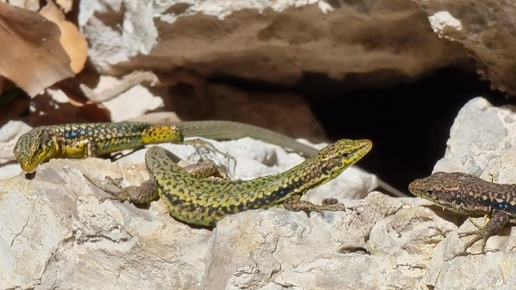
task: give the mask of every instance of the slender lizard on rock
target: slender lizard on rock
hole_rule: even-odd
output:
[[[469,174],[457,172],[448,173],[444,172],[437,172],[427,177],[413,181],[409,186],[409,191],[415,195],[431,201],[436,204],[449,210],[470,216],[480,216],[484,215],[488,221],[482,226],[472,223],[479,229],[459,234],[463,236],[475,235],[475,237],[466,244],[464,248],[463,253],[477,241],[482,240],[481,252],[484,253],[487,240],[490,236],[499,231],[510,219],[516,217],[516,184],[500,184],[489,182]]]

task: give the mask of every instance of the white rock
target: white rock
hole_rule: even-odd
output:
[[[429,233],[421,237],[427,242],[434,241],[436,245],[430,257],[431,261],[428,267],[428,274],[425,278],[425,283],[438,289],[514,289],[516,285],[514,261],[515,255],[512,251],[516,245],[516,232],[506,227],[488,239],[486,246],[487,254],[480,254],[481,241],[476,243],[467,251],[471,255],[457,257],[462,251],[465,245],[472,237],[459,238],[458,234],[477,229],[469,222],[464,222],[465,216],[442,210],[437,207],[430,207],[438,216],[446,218],[444,222],[453,222],[456,226],[452,224],[447,227],[437,230],[433,226],[429,227]],[[516,158],[515,142],[516,126],[516,115],[512,106],[494,107],[484,99],[479,97],[469,101],[459,112],[451,129],[445,156],[434,166],[434,171],[442,171],[451,172],[456,171],[469,173],[497,183],[516,183],[516,172],[513,165]],[[484,217],[474,219],[476,223],[480,225],[484,223]],[[425,220],[429,219],[419,216]]]
[[[445,155],[434,167],[434,171],[445,171],[449,172],[456,171],[468,173],[482,177],[487,180],[502,183],[516,183],[516,168],[507,165],[515,158],[516,150],[516,115],[513,111],[512,106],[494,107],[484,99],[479,97],[468,102],[459,112],[450,131],[450,138],[447,142],[447,147]],[[502,175],[504,179],[498,180]]]
[[[202,279],[215,269],[216,248],[236,242],[234,252],[240,246],[242,255],[250,249],[244,239],[253,239],[269,235],[264,244],[256,244],[257,252],[268,251],[278,243],[285,247],[277,262],[266,257],[257,261],[262,272],[253,274],[253,258],[233,271],[227,272],[225,283],[240,285],[253,285],[247,279],[261,279],[265,269],[281,269],[292,247],[299,247],[305,231],[313,232],[305,243],[304,250],[312,249],[322,236],[331,241],[334,250],[339,247],[338,236],[332,237],[333,226],[342,227],[342,217],[345,213],[325,213],[324,217],[314,213],[309,219],[305,213],[292,213],[282,209],[254,211],[225,218],[213,237],[210,231],[203,229],[194,229],[171,218],[161,202],[152,202],[149,209],[136,207],[132,204],[109,201],[99,204],[99,199],[108,195],[87,182],[82,174],[98,179],[108,175],[117,178],[125,175],[124,185],[138,184],[148,177],[143,165],[144,149],[120,159],[117,163],[95,158],[80,160],[53,159],[39,167],[34,179],[28,180],[22,173],[0,182],[0,258],[4,271],[0,271],[0,288],[71,288],[78,289],[112,287],[129,288],[135,285],[145,288],[163,288],[186,289],[199,284],[218,285],[216,280]],[[285,153],[283,149],[250,139],[245,140],[240,141],[222,142],[213,142],[219,151],[206,155],[226,165],[236,164],[234,174],[235,178],[243,178],[241,168],[259,165],[262,174],[275,174],[303,160],[298,155]],[[191,146],[165,144],[181,157],[198,157],[204,150],[195,150]],[[240,146],[235,158],[226,156],[224,150]],[[289,241],[283,241],[282,238],[294,234],[298,236]],[[317,233],[320,227],[325,228],[325,232]],[[251,221],[259,223],[251,227]],[[229,224],[228,232],[222,236]],[[235,239],[234,234],[243,235]],[[288,233],[292,227],[296,231]]]
[[[289,85],[298,81],[308,72],[324,75],[332,79],[343,79],[350,74],[358,75],[362,83],[379,83],[367,76],[380,70],[394,72],[382,76],[382,85],[404,82],[407,77],[416,77],[442,67],[466,61],[466,51],[460,46],[439,38],[432,31],[422,9],[410,1],[389,1],[380,3],[352,3],[309,0],[249,1],[174,1],[144,1],[129,5],[124,1],[90,1],[80,4],[79,25],[90,44],[90,60],[98,70],[112,74],[126,74],[134,70],[171,71],[177,68],[192,68],[203,76],[224,75]],[[119,23],[105,23],[105,18],[120,19]]]

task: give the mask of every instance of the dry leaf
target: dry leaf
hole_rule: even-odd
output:
[[[41,91],[51,85],[63,79],[74,76],[73,72],[70,68],[70,60],[66,53],[59,42],[60,33],[58,27],[35,12],[23,9],[4,3],[0,3],[0,48],[0,54],[2,57],[0,61],[0,74],[11,80],[31,96],[34,96]]]
[[[58,25],[61,32],[60,42],[67,53],[71,60],[70,66],[74,73],[78,73],[83,69],[87,59],[87,42],[76,26],[72,23],[65,20],[65,17],[61,11],[52,1],[48,1],[47,5],[41,9],[40,14],[48,20]]]

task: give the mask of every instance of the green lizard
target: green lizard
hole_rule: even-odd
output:
[[[183,142],[183,137],[181,133],[175,126],[165,125],[155,125],[139,122],[122,122],[118,123],[90,123],[41,126],[33,129],[24,134],[18,139],[13,151],[22,169],[29,173],[35,171],[38,165],[54,158],[65,158],[80,159],[88,157],[96,157],[126,149],[134,149],[149,144],[166,143],[164,142],[179,143]]]
[[[101,123],[84,123],[43,126],[37,127],[22,135],[18,140],[14,148],[14,153],[23,170],[27,172],[34,172],[38,165],[54,158],[78,158],[95,157],[126,149],[135,149],[147,144],[166,143],[183,143],[183,137],[202,137],[219,140],[236,139],[244,137],[249,137],[267,142],[300,153],[306,157],[314,156],[319,150],[273,131],[256,126],[235,122],[210,120],[212,121],[191,121],[162,124],[153,124],[138,122]],[[402,192],[379,179],[378,182],[379,186],[396,196],[407,196]]]
[[[148,149],[145,156],[145,163],[151,178],[139,186],[130,186],[115,192],[102,187],[87,177],[94,185],[114,195],[108,199],[127,200],[137,203],[143,203],[159,198],[165,203],[170,213],[174,218],[192,225],[213,226],[224,216],[247,210],[266,208],[283,204],[289,210],[319,211],[324,210],[344,210],[343,206],[333,199],[322,205],[316,205],[298,199],[307,191],[312,188],[325,183],[339,175],[348,167],[363,157],[373,147],[370,140],[351,140],[343,139],[322,149],[318,153],[291,169],[275,175],[261,177],[246,181],[231,181],[215,179],[198,179],[180,167],[176,163],[180,160],[177,156],[163,148],[157,146]]]

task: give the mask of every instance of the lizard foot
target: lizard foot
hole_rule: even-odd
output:
[[[338,200],[334,198],[324,198],[320,206],[312,203],[308,201],[302,200],[288,199],[284,201],[284,206],[287,210],[296,211],[303,211],[309,214],[312,211],[321,213],[323,211],[346,211],[344,204],[338,202]]]
[[[499,211],[492,214],[490,218],[486,215],[486,220],[489,218],[489,220],[482,225],[477,224],[470,219],[470,220],[475,227],[477,227],[477,230],[459,233],[459,237],[464,237],[472,235],[475,235],[475,237],[465,244],[463,251],[458,255],[467,255],[466,250],[478,241],[482,239],[481,252],[485,254],[485,249],[486,243],[488,238],[501,229],[502,229],[509,220],[508,215],[504,212]]]

